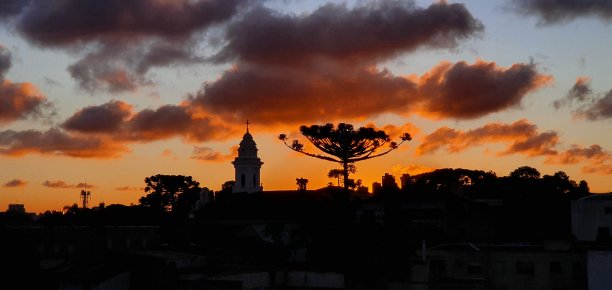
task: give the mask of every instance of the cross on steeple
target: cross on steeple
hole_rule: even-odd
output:
[[[247,118],[246,124],[247,128],[246,126],[247,130],[247,134],[249,131],[249,125],[250,123],[248,119]]]

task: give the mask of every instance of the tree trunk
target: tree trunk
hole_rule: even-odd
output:
[[[343,164],[343,169],[344,183],[343,185],[345,190],[348,190],[349,181],[349,177],[348,164],[350,164],[346,161],[344,161]]]

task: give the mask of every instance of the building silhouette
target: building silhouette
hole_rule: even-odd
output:
[[[250,124],[247,120],[247,128],[242,140],[240,143],[238,151],[238,155],[232,163],[235,169],[235,182],[232,188],[232,193],[250,193],[261,192],[263,188],[261,184],[260,173],[261,166],[263,163],[260,158],[258,158],[257,153],[258,149],[252,135],[250,134],[248,125]]]
[[[382,187],[385,188],[398,188],[398,186],[397,184],[394,176],[386,172],[384,176],[382,176]]]

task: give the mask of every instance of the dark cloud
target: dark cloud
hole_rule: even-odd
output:
[[[409,114],[415,113],[434,118],[472,119],[519,105],[526,94],[548,83],[552,77],[538,73],[533,64],[516,64],[509,68],[498,67],[495,63],[479,61],[474,64],[462,62],[454,64],[442,63],[421,77],[401,77],[373,67],[348,66],[341,64],[330,63],[298,67],[272,66],[243,63],[225,72],[217,81],[205,84],[194,99],[194,103],[212,112],[241,119],[248,118],[262,122],[279,123],[329,120],[331,118],[359,118],[385,113]]]
[[[72,135],[58,129],[54,128],[46,131],[29,130],[23,131],[6,130],[0,132],[0,155],[19,156],[34,153],[49,155],[55,155],[84,158],[109,158],[116,157],[128,151],[128,148],[121,144],[113,143],[112,141],[90,136],[84,137]]]
[[[430,154],[445,148],[447,152],[454,153],[458,153],[473,147],[484,145],[490,143],[504,143],[509,144],[507,148],[497,154],[503,155],[519,153],[531,156],[547,155],[556,154],[555,147],[558,142],[558,134],[552,131],[546,132],[539,132],[537,126],[524,119],[511,124],[493,123],[487,124],[479,128],[466,131],[462,131],[444,127],[438,129],[424,138],[422,143],[417,149],[417,154],[421,155],[426,154]]]
[[[585,163],[581,170],[585,173],[594,173],[607,175],[612,174],[612,153],[605,150],[598,144],[594,144],[588,147],[582,147],[574,144],[571,148],[553,156],[550,156],[546,161],[547,163],[558,164],[572,164]]]
[[[106,132],[113,132],[119,130],[123,123],[132,113],[132,106],[124,102],[114,100],[102,105],[86,107],[76,113],[63,123],[62,127],[68,130],[77,131],[85,133]]]
[[[603,120],[612,118],[612,89],[606,93],[594,93],[591,88],[591,79],[584,77],[579,77],[576,82],[565,97],[552,103],[557,109],[564,106],[570,106],[574,103],[579,104],[579,107],[574,111],[574,115],[580,118],[584,118],[591,121]]]
[[[591,99],[592,91],[590,85],[591,79],[584,77],[579,77],[575,83],[564,98],[559,100],[554,101],[553,106],[557,109],[566,106],[571,106],[573,102],[581,103]]]
[[[547,84],[553,77],[539,74],[534,64],[515,64],[508,68],[499,67],[493,62],[478,61],[471,65],[465,62],[459,62],[455,64],[442,63],[421,78],[419,90],[423,113],[437,117],[464,119],[476,118],[511,107],[519,106],[522,99],[526,94]]]
[[[235,117],[236,121],[248,118],[258,122],[277,123],[326,120],[336,117],[355,118],[396,110],[405,106],[415,97],[416,85],[410,80],[392,75],[390,72],[373,69],[357,68],[352,70],[330,64],[324,68],[313,67],[298,69],[282,67],[263,67],[244,64],[224,73],[220,79],[204,86],[195,99],[194,103],[217,114]]]
[[[64,181],[60,180],[52,181],[46,180],[42,185],[47,187],[54,188],[71,188],[74,186],[68,184]]]
[[[557,132],[549,131],[551,132],[545,132],[534,135],[522,140],[515,141],[509,148],[501,153],[505,155],[518,153],[523,154],[530,156],[535,156],[554,155],[558,153],[554,148],[558,143],[559,137]]]
[[[129,151],[127,145],[136,142],[148,142],[178,137],[182,138],[190,142],[197,142],[224,139],[235,134],[236,130],[214,118],[190,108],[188,103],[179,106],[175,105],[167,105],[154,109],[145,109],[135,113],[132,106],[124,102],[114,100],[98,106],[89,106],[78,111],[64,122],[60,128],[53,128],[46,131],[29,130],[25,131],[6,130],[0,132],[0,154],[4,155],[17,156],[33,153],[85,158],[112,158],[117,157]]]
[[[12,65],[12,57],[10,51],[6,48],[0,44],[0,81],[4,80],[6,74]]]
[[[129,132],[127,132],[130,136],[132,138],[140,140],[153,140],[166,138],[183,133],[189,133],[189,130],[194,129],[191,124],[195,123],[191,116],[188,112],[185,107],[170,105],[166,105],[154,110],[152,109],[146,109],[141,111],[132,118],[129,122]]]
[[[102,1],[94,0],[67,0],[63,1],[33,1],[21,14],[16,24],[17,31],[30,42],[43,47],[78,49],[85,51],[85,56],[68,68],[71,75],[83,89],[93,93],[97,90],[106,90],[112,92],[134,91],[137,87],[151,83],[146,76],[149,69],[153,67],[199,63],[203,59],[196,54],[194,36],[213,25],[226,21],[236,14],[240,6],[249,0],[194,0],[159,1],[137,0],[133,1],[113,0]]]
[[[85,183],[79,183],[73,186],[76,188],[80,188],[84,189],[91,188],[96,188],[96,186],[91,184]]]
[[[610,90],[602,97],[594,98],[592,104],[584,105],[579,108],[575,112],[577,116],[584,117],[589,120],[593,121],[598,120],[603,120],[612,118],[612,90]]]
[[[147,79],[146,74],[153,67],[163,67],[173,65],[189,65],[203,62],[203,58],[196,55],[191,42],[185,41],[179,43],[158,40],[149,42],[145,45],[137,45],[126,47],[124,43],[104,43],[95,50],[87,54],[77,62],[69,66],[68,70],[70,74],[84,90],[93,93],[100,89],[115,93],[130,91],[135,91],[138,87],[150,85],[151,81]]]
[[[470,37],[483,30],[483,25],[471,15],[463,5],[459,4],[436,3],[424,9],[415,6],[412,1],[373,1],[368,4],[350,9],[341,4],[327,4],[308,14],[294,15],[286,15],[261,7],[254,9],[229,27],[227,34],[228,43],[214,59],[222,61],[237,59],[244,61],[262,63],[297,63],[325,58],[341,61],[362,62],[370,62],[377,59],[384,59],[425,46],[444,47],[456,47],[459,41]]]
[[[47,187],[54,188],[77,188],[82,189],[95,188],[96,186],[91,184],[85,183],[72,184],[68,184],[67,182],[61,180],[57,180],[53,181],[46,180],[42,185]]]
[[[585,160],[597,160],[597,162],[610,158],[609,153],[605,152],[600,145],[595,144],[585,148],[575,145],[571,148],[555,156],[551,157],[546,161],[550,163],[567,164],[575,164],[583,162]]]
[[[262,7],[252,9],[240,18],[231,23],[226,34],[227,43],[213,59],[220,62],[237,61],[232,69],[225,72],[217,81],[206,83],[193,99],[195,104],[211,112],[240,119],[249,118],[260,122],[279,123],[328,120],[333,117],[348,118],[357,118],[389,112],[410,112],[409,104],[417,97],[417,83],[407,78],[395,75],[384,69],[377,68],[374,63],[425,47],[454,48],[461,41],[474,36],[483,30],[482,24],[471,15],[463,5],[458,4],[436,3],[426,8],[419,8],[411,1],[373,1],[366,4],[350,8],[341,4],[326,4],[312,12],[298,15],[284,14]]]
[[[140,188],[131,186],[121,186],[123,187],[119,187],[115,188],[115,190],[122,191],[144,191],[144,188]]]
[[[104,90],[112,93],[131,92],[135,91],[139,86],[146,83],[143,75],[136,74],[125,69],[124,64],[116,64],[110,63],[106,57],[100,58],[96,56],[89,55],[75,63],[69,66],[68,70],[70,74],[77,82],[79,87],[93,94],[99,90]]]
[[[540,24],[550,24],[567,22],[580,17],[597,17],[608,22],[612,20],[612,1],[608,0],[523,0],[513,1],[514,7],[520,12],[531,15],[537,16],[540,20]]]
[[[145,109],[134,113],[132,106],[122,101],[112,101],[105,104],[87,107],[77,112],[63,123],[62,127],[74,133],[100,135],[124,142],[146,142],[177,137],[182,137],[190,141],[204,141],[214,139],[222,139],[234,133],[232,128],[218,122],[210,117],[193,112],[188,106],[167,105],[154,109]]]
[[[28,182],[20,179],[14,179],[4,183],[3,187],[22,187],[26,186]]]
[[[0,21],[2,18],[9,17],[19,15],[25,7],[29,4],[30,0],[2,0],[0,3]]]
[[[234,133],[233,129],[207,116],[199,116],[187,107],[183,106],[166,105],[156,109],[146,109],[137,113],[127,122],[123,132],[124,138],[137,141],[150,141],[175,137],[182,137],[189,141],[205,141],[215,139],[222,139]]]
[[[234,15],[239,4],[246,1],[236,0],[211,0],[193,1],[187,0],[159,1],[137,0],[133,1],[115,0],[100,1],[96,0],[66,0],[64,1],[34,1],[23,14],[17,26],[18,30],[30,41],[45,46],[71,46],[78,42],[115,41],[120,40],[128,42],[134,42],[144,37],[157,37],[165,39],[178,40],[188,38],[194,32],[228,19]]]

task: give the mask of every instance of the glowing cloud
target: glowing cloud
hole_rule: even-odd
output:
[[[215,151],[209,147],[202,147],[194,146],[193,153],[191,157],[193,159],[208,162],[206,161],[218,162],[230,160],[234,158],[237,154],[238,146],[232,146],[230,149],[228,154],[223,154],[219,152]]]
[[[418,155],[429,154],[445,148],[448,152],[457,153],[472,147],[494,142],[512,143],[507,149],[499,154],[521,153],[534,154],[538,152],[543,153],[547,153],[552,150],[550,146],[556,145],[556,132],[546,132],[542,133],[538,132],[537,126],[531,123],[527,120],[523,119],[511,124],[491,123],[479,128],[467,131],[461,131],[445,127],[440,128],[425,137],[422,143],[416,150]]]
[[[49,108],[50,104],[46,101],[46,97],[41,94],[33,84],[29,83],[14,83],[4,78],[11,65],[11,54],[4,46],[0,45],[0,125],[3,124],[33,116],[41,116],[44,109]]]
[[[559,164],[570,164],[587,163],[582,167],[582,171],[585,173],[612,174],[612,153],[604,150],[600,145],[595,144],[588,147],[582,147],[578,145],[574,145],[569,149],[560,153],[560,154],[547,158],[546,163]]]
[[[188,106],[165,105],[155,109],[145,109],[135,113],[132,106],[124,102],[114,100],[102,105],[86,107],[78,111],[63,123],[62,127],[72,132],[84,134],[94,134],[111,137],[115,140],[120,140],[124,142],[147,142],[180,136],[189,141],[202,141],[225,138],[233,134],[234,130],[230,127],[219,122],[213,117],[196,114]]]
[[[111,132],[119,130],[122,124],[128,117],[132,115],[132,106],[124,102],[114,100],[99,106],[89,106],[77,112],[61,125],[66,129],[85,133],[104,132]]]
[[[110,141],[99,138],[74,136],[55,128],[45,131],[30,130],[22,131],[16,131],[12,130],[0,131],[0,154],[12,156],[20,156],[32,153],[51,155],[59,155],[83,158],[110,158],[117,157],[129,150],[121,144],[115,144]]]
[[[540,132],[536,125],[530,123],[526,120],[520,120],[511,124],[491,123],[476,129],[462,131],[444,127],[438,129],[424,138],[422,143],[416,150],[417,155],[432,154],[443,149],[450,153],[458,153],[473,147],[485,145],[491,143],[498,143],[507,144],[506,150],[499,151],[497,155],[521,154],[533,157],[546,156],[545,163],[556,164],[572,164],[585,163],[581,171],[589,173],[612,174],[612,154],[603,150],[602,146],[595,144],[585,148],[575,144],[570,149],[563,151],[558,149],[559,141],[558,133],[554,131]]]
[[[478,61],[471,65],[464,62],[459,62],[455,64],[442,63],[420,78],[419,85],[419,100],[423,114],[432,116],[436,118],[451,118],[466,119],[479,117],[508,108],[520,105],[522,99],[526,94],[547,84],[552,80],[551,76],[539,74],[534,64],[515,64],[509,68],[498,67],[494,62]]]
[[[194,104],[218,114],[228,115],[238,119],[250,118],[266,123],[292,123],[327,120],[331,118],[354,118],[369,117],[384,113],[394,113],[404,115],[414,113],[437,119],[442,118],[472,119],[513,107],[519,106],[525,95],[549,83],[552,77],[538,73],[534,64],[516,64],[509,68],[502,68],[491,62],[478,61],[474,65],[461,62],[454,64],[442,63],[421,77],[409,78],[395,76],[386,70],[379,70],[373,67],[358,67],[330,63],[325,66],[302,66],[298,68],[289,68],[281,66],[259,66],[247,64],[227,71],[217,81],[205,85],[193,99]]]

